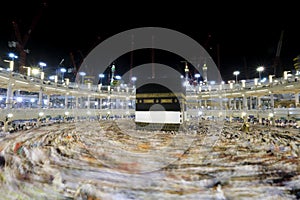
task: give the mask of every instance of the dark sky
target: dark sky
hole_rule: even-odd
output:
[[[224,80],[233,79],[232,71],[241,70],[240,78],[252,78],[258,74],[254,71],[258,65],[265,65],[267,70],[265,74],[273,72],[272,66],[282,29],[284,32],[280,57],[283,69],[288,70],[293,69],[293,58],[300,54],[300,38],[298,9],[294,4],[272,3],[267,4],[242,2],[242,4],[230,3],[222,4],[210,1],[210,3],[181,1],[140,1],[136,3],[113,1],[106,3],[102,1],[67,1],[49,0],[44,4],[39,0],[29,1],[13,1],[2,3],[0,15],[0,52],[3,60],[7,52],[16,50],[8,47],[8,41],[14,41],[15,35],[11,21],[15,20],[19,26],[21,34],[24,35],[39,12],[43,4],[47,6],[43,9],[25,47],[31,51],[27,56],[27,64],[33,64],[43,61],[47,63],[50,69],[58,68],[59,63],[64,59],[63,65],[67,68],[71,66],[70,53],[74,54],[74,59],[77,64],[100,42],[113,35],[132,28],[151,26],[169,28],[179,31],[193,38],[205,47],[219,67]]]

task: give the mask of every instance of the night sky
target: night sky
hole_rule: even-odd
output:
[[[31,51],[27,56],[27,65],[33,65],[41,61],[47,62],[49,73],[60,67],[59,63],[64,59],[62,66],[69,68],[73,66],[71,59],[72,54],[76,65],[80,65],[82,60],[97,44],[113,35],[132,28],[145,27],[163,27],[178,31],[191,37],[200,43],[209,53],[219,68],[224,80],[234,79],[233,71],[237,70],[241,71],[240,78],[252,78],[257,76],[256,67],[260,65],[266,66],[265,76],[273,72],[271,67],[274,62],[278,42],[282,30],[284,30],[282,45],[280,56],[280,62],[284,70],[293,70],[293,58],[300,54],[300,38],[298,9],[295,5],[275,4],[261,5],[261,3],[226,4],[212,3],[197,3],[188,2],[180,4],[174,1],[167,1],[163,5],[162,1],[141,1],[137,3],[121,3],[117,1],[106,3],[95,1],[66,1],[49,0],[44,4],[39,0],[34,0],[29,3],[25,1],[13,1],[2,3],[0,17],[0,55],[3,60],[8,52],[14,51],[18,53],[15,48],[8,48],[8,41],[16,40],[12,23],[13,19],[18,23],[22,37],[42,8],[41,13],[25,47]],[[176,55],[170,55],[160,51],[155,51],[155,61],[168,63],[168,59],[176,62],[180,60]],[[131,62],[128,55],[117,61],[115,65],[129,66]],[[135,55],[145,54],[145,62],[151,61],[151,51],[145,50],[134,54]],[[132,58],[136,65],[142,63],[140,56]],[[175,65],[180,68],[180,61]],[[125,70],[119,70],[120,74]],[[183,71],[184,66],[181,62]]]

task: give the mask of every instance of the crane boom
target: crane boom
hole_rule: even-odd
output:
[[[276,57],[280,57],[281,50],[283,37],[284,31],[282,30],[281,32],[280,39],[278,43],[276,54]]]
[[[70,54],[70,58],[73,66],[72,71],[76,77],[77,69],[78,69],[74,58],[74,55],[71,51]]]
[[[32,32],[36,26],[40,18],[41,18],[44,7],[46,7],[47,3],[46,5],[46,2],[43,2],[43,4],[41,8],[38,12],[38,13],[33,19],[30,27],[25,35],[24,35],[23,40],[23,44],[25,47],[29,39]]]
[[[280,38],[278,42],[276,53],[273,65],[274,73],[275,76],[278,77],[282,76],[282,67],[280,65],[280,57],[282,45],[283,38],[284,32],[284,30],[282,30],[281,33]]]
[[[19,65],[18,67],[19,73],[24,74],[26,73],[26,68],[23,67],[26,66],[26,53],[28,53],[29,52],[25,50],[26,45],[29,39],[32,32],[36,26],[42,14],[43,9],[47,6],[46,2],[44,2],[43,1],[42,6],[37,15],[33,19],[30,27],[23,37],[22,36],[17,22],[15,21],[12,22],[13,27],[15,35],[17,41],[15,46],[19,54]]]

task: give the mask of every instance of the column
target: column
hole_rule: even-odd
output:
[[[65,103],[63,104],[65,104],[64,108],[67,109],[68,107],[68,95],[65,95]]]
[[[87,108],[90,109],[90,96],[88,96],[87,101]]]
[[[246,110],[248,109],[247,100],[247,98],[244,94],[243,97],[243,109]]]
[[[222,100],[221,95],[219,99],[220,103],[220,110],[224,109],[223,108],[222,105],[223,107],[222,102]]]
[[[295,106],[298,107],[300,106],[299,103],[299,93],[295,93]]]
[[[235,101],[237,101],[235,97],[234,100],[234,110],[238,109],[237,108],[236,104],[237,106],[237,102]]]
[[[271,109],[274,109],[274,94],[272,92],[270,95],[271,103],[270,107],[271,105]]]
[[[129,104],[130,98],[129,89],[127,86],[126,90],[126,94],[125,105],[126,112],[126,116],[128,119],[130,115],[129,112],[130,114],[129,109]]]
[[[38,104],[38,108],[41,108],[42,106],[42,99],[43,95],[42,90],[42,86],[39,91],[38,99],[38,103],[36,104]]]
[[[125,107],[126,105],[125,109],[126,107],[126,111],[129,111],[129,104],[130,100],[128,96],[127,95],[125,102],[126,102]]]
[[[78,109],[79,107],[79,97],[77,95],[75,98],[75,108]]]
[[[102,119],[102,115],[103,115],[102,111],[103,105],[103,100],[101,97],[99,100],[99,108],[100,110],[99,111],[100,115],[99,113],[100,117],[100,121]]]
[[[7,88],[6,103],[6,109],[8,109],[12,108],[12,104],[13,94],[12,86],[10,82],[9,83]]]
[[[48,96],[47,94],[47,107],[50,108],[50,95],[51,97],[50,93]]]
[[[242,103],[240,99],[238,97],[238,109],[241,110],[242,110]]]
[[[259,97],[257,97],[257,109],[261,109],[262,108],[261,105],[261,98]]]
[[[82,95],[80,98],[80,103],[79,108],[84,108],[85,106],[84,97]]]
[[[120,99],[116,99],[115,102],[115,107],[116,109],[120,109],[120,103],[121,103]]]

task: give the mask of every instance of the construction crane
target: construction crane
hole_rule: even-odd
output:
[[[75,61],[73,52],[70,52],[70,58],[73,66],[72,71],[76,77],[76,75],[78,69],[77,65]]]
[[[280,56],[282,45],[284,30],[282,30],[281,33],[279,41],[277,47],[276,55],[273,63],[273,67],[272,65],[274,71],[274,75],[277,77],[283,76],[282,75],[283,70],[281,65],[280,64]]]
[[[42,14],[43,10],[47,5],[47,3],[45,2],[43,2],[41,7],[38,13],[34,18],[32,21],[31,25],[25,34],[22,36],[17,22],[15,21],[12,22],[13,27],[15,35],[17,41],[9,42],[9,47],[15,47],[19,54],[19,65],[18,67],[19,73],[24,74],[26,74],[27,69],[23,67],[26,66],[26,57],[28,52],[29,54],[29,50],[26,49],[26,45],[30,37],[32,32],[36,26]]]

